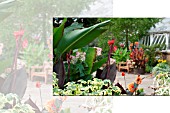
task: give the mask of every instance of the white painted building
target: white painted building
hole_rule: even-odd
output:
[[[145,44],[143,45],[147,45],[150,46],[148,45],[161,44],[165,44],[166,46],[164,47],[164,51],[170,52],[170,18],[164,18],[161,22],[157,23],[155,28],[151,28],[149,32],[149,35],[145,37],[141,40],[141,43]]]

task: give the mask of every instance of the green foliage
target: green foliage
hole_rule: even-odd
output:
[[[147,55],[148,60],[146,64],[146,72],[151,72],[153,67],[156,66],[157,62],[157,61],[156,57],[160,55],[159,51],[161,51],[163,49],[164,45],[165,44],[159,45],[161,44],[157,44],[149,46],[141,45],[142,47],[145,51],[146,57]]]
[[[63,60],[68,52],[75,49],[81,48],[87,45],[95,39],[104,32],[107,30],[100,27],[106,26],[110,21],[108,20],[94,25],[86,28],[78,29],[73,30],[73,27],[70,32],[67,28],[63,28],[64,25],[66,20],[64,20],[62,24],[61,23],[59,27],[54,27],[53,43],[55,44],[53,48],[54,54],[53,63],[55,68],[54,69],[55,72],[59,74],[58,76],[59,78],[59,87],[62,88],[64,84],[65,80],[65,70]],[[81,62],[80,64],[79,62],[78,67],[74,68],[77,70],[75,71],[79,70],[80,74],[79,72],[80,75],[79,75],[76,73],[76,75],[74,75],[74,79],[79,77],[80,76],[82,77],[86,74],[83,73],[84,67]],[[88,78],[88,80],[93,76],[89,75]],[[67,30],[67,32],[63,32],[66,30]],[[87,78],[83,78],[83,79],[87,79]],[[68,81],[70,78],[69,76]],[[71,73],[70,75],[72,76]],[[86,66],[86,63],[85,64]],[[70,66],[71,68],[71,65]]]
[[[156,76],[160,73],[165,72],[170,72],[170,66],[166,63],[158,63],[152,70],[152,74]]]
[[[148,33],[148,30],[153,26],[155,26],[155,23],[159,22],[162,19],[156,18],[109,18],[111,21],[111,22],[110,26],[106,26],[106,29],[108,29],[108,32],[106,32],[99,38],[98,45],[100,47],[102,47],[103,51],[107,53],[108,49],[107,48],[107,40],[114,38],[112,37],[116,38],[115,43],[116,46],[119,46],[120,43],[124,43],[128,49],[128,47],[130,42],[134,42],[137,41]],[[101,21],[107,20],[108,18],[101,18],[103,19],[98,19]]]
[[[130,52],[127,51],[127,48],[123,49],[124,48],[118,48],[113,55],[114,55],[113,58],[114,59],[115,59],[117,64],[122,61],[124,62],[128,61],[126,60],[130,58],[130,56],[129,58]]]
[[[136,95],[142,96],[146,95],[144,93],[144,89],[142,88],[138,89],[136,92],[137,94]]]
[[[105,62],[106,64],[107,58],[105,58],[101,60],[97,61],[96,58],[96,48],[88,47],[87,48],[83,48],[79,49],[73,51],[72,56],[70,67],[70,79],[71,81],[75,81],[81,79],[88,80],[92,79],[92,73],[96,71],[99,67],[100,68]],[[65,63],[66,70],[68,70],[68,63]]]
[[[103,80],[95,78],[92,80],[85,81],[81,79],[76,82],[68,82],[65,86],[64,90],[59,89],[59,88],[54,86],[53,91],[53,95],[87,95],[85,96],[94,95],[98,96],[101,95],[111,95],[109,96],[114,95],[120,95],[121,91],[117,86],[113,86],[111,83],[111,81],[106,79],[107,80],[101,81]]]
[[[63,27],[59,27],[63,25],[61,25],[58,27],[54,28],[55,33],[54,34],[53,38],[54,44],[58,44],[56,45],[54,45],[54,53],[56,56],[56,61],[66,52],[70,51],[71,50],[83,47],[87,45],[100,35],[107,30],[103,29],[102,29],[99,27],[105,26],[110,22],[108,21],[104,21],[106,22],[99,23],[87,28],[79,29],[71,31],[68,33],[64,34],[61,32],[59,32],[64,30],[55,30],[56,29],[63,29]],[[55,39],[58,38],[58,36],[61,36],[62,34],[62,38],[59,41]],[[58,35],[55,35],[56,34]]]
[[[96,49],[94,48],[88,48],[87,52],[86,53],[86,57],[85,62],[87,63],[88,67],[87,71],[86,72],[87,74],[91,74],[92,69],[94,62],[96,58]]]
[[[166,72],[161,72],[155,76],[155,81],[157,84],[158,89],[155,91],[156,96],[157,95],[168,96],[170,95],[170,73],[169,73],[165,71]]]
[[[149,73],[152,72],[153,67],[147,64],[146,65],[145,72]]]
[[[155,77],[154,79],[154,83],[157,85],[156,88],[155,94],[157,95],[161,95],[168,96],[170,95],[170,66],[164,61],[160,63],[159,63],[153,68],[152,73]],[[160,62],[159,60],[158,62]]]
[[[19,100],[18,96],[14,94],[11,93],[6,95],[0,93],[0,112],[3,113],[35,113],[35,112],[31,106],[30,105],[21,103],[21,100]],[[8,108],[10,105],[11,107],[10,109]]]
[[[47,49],[45,49],[44,43],[37,44],[35,43],[31,43],[33,44],[28,44],[28,47],[24,49],[24,50],[19,53],[21,53],[20,58],[26,62],[27,69],[28,68],[30,68],[32,66],[39,65],[43,65],[44,60],[45,61],[47,61],[50,59],[48,58],[49,50]]]

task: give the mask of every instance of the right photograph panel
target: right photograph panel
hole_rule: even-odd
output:
[[[170,18],[81,18],[73,17],[69,18],[61,17],[63,18],[54,17],[53,20],[53,95],[56,96],[153,96],[157,95],[161,96],[170,95],[170,43]]]

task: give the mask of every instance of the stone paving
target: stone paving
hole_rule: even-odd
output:
[[[38,88],[36,88],[35,83],[36,85],[36,81],[41,81],[41,93],[43,106],[50,100],[54,98],[58,98],[57,96],[55,97],[52,94],[52,76],[50,76],[47,84],[44,83],[44,79],[40,78],[35,78],[35,80],[33,81],[28,80],[28,82],[26,92],[23,98],[23,101],[27,100],[30,97],[37,105],[41,110],[42,108],[40,96],[40,92]],[[88,113],[88,110],[82,107],[79,107],[84,104],[85,104],[85,100],[89,97],[75,96],[69,96],[63,104],[63,108],[71,108],[71,112],[78,111],[80,111],[82,113]],[[150,78],[146,78],[143,80],[141,85],[139,85],[139,88],[144,88],[144,90],[147,95],[151,95],[152,92],[153,94],[153,90],[149,88],[147,88],[153,84],[153,79],[151,76]],[[125,73],[126,79],[126,84],[128,84],[134,81],[137,75]],[[117,74],[115,82],[118,80],[123,86],[124,88],[124,77],[121,76],[121,72],[117,72]],[[142,78],[150,75],[148,74],[144,74],[146,75],[141,75]]]
[[[150,88],[147,87],[152,86],[153,86],[153,77],[150,77],[150,74],[144,74],[146,75],[141,75],[141,78],[145,77],[149,77],[144,79],[143,79],[141,84],[140,84],[138,88],[143,88],[146,95],[150,95],[155,92],[154,91],[154,90]],[[137,75],[132,73],[128,74],[129,73],[125,73],[126,83],[127,85],[132,82],[134,82],[135,78],[136,80]],[[120,84],[121,83],[124,88],[125,86],[124,77],[121,76],[121,72],[117,72],[117,74],[115,82],[118,80]]]

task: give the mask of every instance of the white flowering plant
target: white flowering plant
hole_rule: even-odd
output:
[[[77,49],[73,50],[72,53],[69,58],[70,58],[70,66],[67,65],[69,65],[69,61],[65,62],[66,71],[68,74],[68,68],[70,72],[70,81],[75,81],[81,79],[85,80],[89,80],[93,78],[92,73],[96,71],[99,67],[100,68],[105,62],[106,64],[107,58],[103,59],[98,61],[97,58],[98,56],[102,55],[102,49],[98,47],[83,47],[85,48]],[[67,78],[66,79],[67,81]]]

